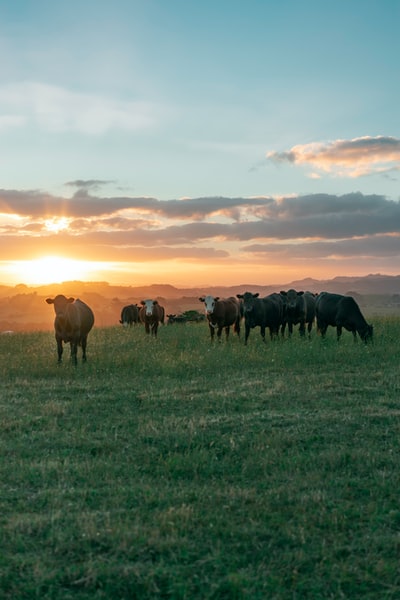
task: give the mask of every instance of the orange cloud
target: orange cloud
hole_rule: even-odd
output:
[[[400,169],[400,139],[388,136],[379,136],[373,137],[365,136],[348,140],[338,140],[327,142],[315,142],[307,144],[293,146],[290,150],[282,152],[271,151],[266,154],[267,159],[276,163],[289,163],[299,165],[308,165],[321,171],[342,177],[357,177]],[[312,178],[318,177],[318,173],[311,173]]]

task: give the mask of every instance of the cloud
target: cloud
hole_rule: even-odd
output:
[[[0,190],[0,252],[4,261],[39,257],[45,254],[61,254],[72,258],[109,261],[143,262],[180,259],[184,261],[230,266],[248,261],[258,265],[305,265],[311,269],[314,264],[323,262],[358,261],[382,270],[379,264],[397,264],[400,259],[400,203],[375,194],[365,195],[360,192],[342,195],[326,194],[314,194],[301,196],[244,198],[212,197],[164,200],[140,197],[106,197],[92,193],[95,188],[108,182],[88,179],[70,182],[71,187],[78,187],[78,191],[70,198],[54,196],[39,190]]]
[[[267,160],[277,163],[286,163],[310,166],[322,172],[341,177],[347,177],[356,178],[362,176],[389,172],[395,170],[400,170],[400,139],[388,136],[379,136],[373,137],[366,136],[347,140],[338,140],[327,142],[318,142],[302,145],[296,145],[287,151],[281,152],[272,151],[267,153]],[[317,178],[319,173],[311,173],[311,177]]]
[[[158,119],[159,108],[152,104],[137,100],[125,101],[82,92],[71,91],[58,86],[34,82],[24,82],[0,86],[0,113],[4,115],[0,121],[0,129],[25,126],[30,123],[38,126],[43,129],[54,133],[77,132],[89,135],[96,135],[103,134],[110,130],[119,129],[123,131],[134,132],[151,128],[155,125]]]

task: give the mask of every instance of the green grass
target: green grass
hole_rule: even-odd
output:
[[[381,318],[374,322],[375,344],[355,343],[346,331],[338,345],[332,328],[323,342],[314,332],[312,340],[294,339],[262,344],[258,329],[251,332],[247,348],[236,338],[210,345],[207,324],[162,327],[157,340],[146,337],[143,328],[97,328],[89,335],[87,364],[71,365],[66,350],[63,364],[58,367],[54,334],[41,332],[0,336],[1,484],[0,507],[1,537],[0,566],[0,599],[83,599],[201,599],[400,598],[400,459],[399,318]]]

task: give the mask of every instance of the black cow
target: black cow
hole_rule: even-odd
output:
[[[284,300],[285,322],[288,326],[289,337],[292,336],[293,330],[293,325],[299,324],[299,333],[303,338],[305,335],[306,324],[309,338],[315,318],[315,296],[310,292],[297,291],[293,289],[289,289],[288,291],[281,291],[280,294]]]
[[[283,301],[279,294],[275,293],[260,299],[258,293],[245,292],[244,294],[237,294],[237,297],[243,301],[243,309],[245,321],[245,344],[247,344],[248,337],[252,328],[259,326],[262,339],[265,343],[265,334],[266,328],[269,328],[271,340],[279,334],[279,329],[283,322]]]
[[[208,294],[207,296],[199,298],[200,302],[204,303],[205,307],[205,312],[209,327],[212,342],[214,339],[215,330],[217,330],[217,335],[218,341],[221,341],[222,330],[225,329],[226,340],[229,338],[230,326],[233,325],[234,331],[240,337],[240,333],[241,309],[239,301],[234,297],[230,297],[225,299],[221,299]]]
[[[373,327],[367,323],[354,297],[325,292],[321,292],[317,297],[316,302],[316,307],[317,329],[324,338],[328,326],[336,327],[338,340],[340,339],[343,327],[347,330],[353,333],[354,340],[356,340],[357,332],[364,342],[371,340],[373,335]]]
[[[71,358],[74,364],[77,365],[77,350],[78,346],[82,346],[82,360],[86,362],[86,355],[87,337],[94,323],[94,315],[90,307],[81,300],[72,298],[67,298],[63,295],[58,295],[53,299],[47,297],[46,302],[54,305],[55,317],[54,324],[58,355],[58,362],[62,362],[63,346],[63,342],[70,343],[71,353]]]
[[[137,304],[129,304],[131,305],[124,306],[121,311],[121,317],[119,322],[125,327],[132,326],[133,323],[137,324],[139,321],[139,309]]]
[[[139,311],[140,319],[145,326],[145,330],[147,334],[151,333],[156,338],[159,324],[160,323],[164,324],[165,312],[164,307],[159,304],[157,300],[147,299],[149,300],[142,300],[141,302],[142,306]]]
[[[167,314],[167,324],[170,325],[177,323],[184,324],[188,322],[188,320],[184,314],[178,314],[180,315],[174,314]]]

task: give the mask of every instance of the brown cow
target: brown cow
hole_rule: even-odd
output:
[[[77,364],[77,351],[78,345],[82,347],[82,360],[86,362],[86,355],[87,337],[94,324],[94,315],[90,307],[81,300],[72,298],[67,298],[63,295],[58,295],[53,299],[47,297],[46,302],[54,305],[55,317],[54,324],[58,355],[58,362],[62,362],[63,347],[63,343],[70,343],[72,363]]]
[[[165,312],[164,308],[159,304],[157,300],[147,299],[149,300],[142,300],[141,302],[142,306],[139,311],[139,315],[140,319],[145,325],[145,330],[147,334],[151,333],[154,337],[158,337],[157,336],[158,327],[160,322],[164,325]]]
[[[234,297],[230,297],[226,299],[222,299],[209,295],[199,298],[200,302],[204,303],[206,316],[208,321],[211,338],[212,342],[214,339],[215,330],[217,330],[217,335],[218,341],[221,341],[222,330],[225,329],[226,339],[229,337],[230,326],[233,325],[235,333],[240,337],[241,306],[238,300]]]

